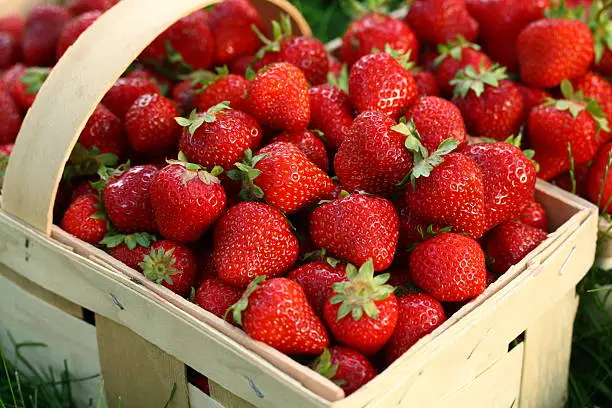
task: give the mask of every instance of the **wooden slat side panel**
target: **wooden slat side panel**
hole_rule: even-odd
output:
[[[256,408],[256,406],[238,397],[220,385],[214,382],[209,382],[211,395],[214,399],[224,407],[241,408]]]
[[[190,408],[225,408],[225,407],[201,391],[195,386],[191,384],[188,385],[189,395],[189,400]]]

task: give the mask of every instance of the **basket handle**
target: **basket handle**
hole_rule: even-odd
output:
[[[27,114],[20,130],[5,176],[2,197],[2,207],[8,213],[26,222],[39,231],[50,236],[54,202],[64,166],[88,119],[105,94],[133,61],[137,58],[150,42],[176,21],[200,8],[219,3],[224,0],[123,0],[105,13],[90,27],[64,55],[52,71]],[[278,18],[281,13],[287,13],[292,19],[295,31],[305,35],[312,35],[311,30],[299,11],[285,0],[250,0],[266,20]]]

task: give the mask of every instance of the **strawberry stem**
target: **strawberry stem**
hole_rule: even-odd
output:
[[[456,40],[451,40],[445,44],[439,44],[437,49],[438,49],[439,56],[435,58],[434,62],[434,66],[437,67],[449,56],[456,60],[461,60],[463,48],[471,48],[475,50],[480,50],[481,48],[479,45],[469,42],[461,35],[457,35]]]
[[[255,292],[259,287],[266,279],[266,276],[256,276],[249,284],[239,301],[234,304],[228,308],[225,314],[224,318],[227,318],[228,314],[231,312],[234,319],[236,323],[242,326],[242,314],[248,306],[248,300],[251,294]]]
[[[173,266],[177,260],[172,256],[175,249],[175,247],[167,251],[163,248],[158,248],[157,250],[152,249],[150,254],[144,256],[143,262],[139,263],[139,266],[143,271],[146,278],[158,284],[165,282],[171,285],[173,284],[172,275],[180,274],[181,272]]]

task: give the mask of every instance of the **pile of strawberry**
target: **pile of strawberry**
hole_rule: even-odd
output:
[[[111,256],[232,324],[240,325],[248,335],[292,356],[318,356],[311,366],[351,394],[395,360],[539,245],[547,236],[547,213],[534,199],[538,163],[541,177],[599,192],[600,202],[608,202],[612,187],[601,188],[603,178],[612,183],[608,120],[612,114],[612,89],[604,75],[612,75],[612,31],[606,5],[599,2],[584,10],[545,0],[414,0],[405,21],[353,2],[356,19],[349,27],[338,55],[331,57],[318,39],[293,35],[288,17],[274,23],[271,33],[248,0],[229,0],[181,19],[150,44],[124,76],[113,85],[89,119],[66,166],[55,208],[61,227],[78,238],[106,249]],[[113,1],[73,0],[68,7],[36,6],[24,21],[12,16],[0,21],[0,68],[5,68],[0,95],[0,142],[13,143],[24,110],[30,106],[55,60]],[[581,172],[594,160],[587,183],[580,183]]]

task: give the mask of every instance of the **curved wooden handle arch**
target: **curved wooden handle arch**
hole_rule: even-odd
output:
[[[53,205],[64,166],[88,119],[107,91],[149,43],[173,23],[197,9],[219,3],[224,0],[123,0],[97,20],[66,53],[55,67],[37,96],[36,101],[25,117],[5,175],[2,198],[2,207],[8,213],[26,222],[36,229],[48,235],[51,230]],[[281,13],[288,13],[293,21],[295,31],[305,35],[312,35],[308,24],[297,10],[285,0],[251,0],[266,21],[278,18]]]

